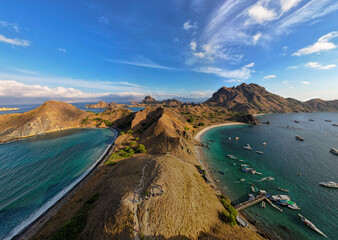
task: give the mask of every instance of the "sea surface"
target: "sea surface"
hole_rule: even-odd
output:
[[[19,108],[19,110],[4,111],[0,111],[0,115],[15,113],[22,113],[30,111],[42,105],[43,104],[16,104],[10,105],[6,104],[4,105],[0,105],[0,107],[15,108]],[[86,108],[86,104],[95,104],[97,103],[89,102],[83,102],[79,103],[71,103],[71,104],[80,109],[84,111],[91,111],[95,113],[100,113],[107,109],[105,108]],[[143,109],[145,107],[127,107],[131,110],[135,112],[137,112]],[[129,103],[122,103],[125,104],[131,104]]]
[[[265,209],[259,204],[248,208],[243,211],[248,218],[256,221],[258,226],[276,239],[326,239],[301,222],[298,213],[310,220],[331,239],[338,239],[338,189],[326,188],[318,184],[323,181],[333,181],[338,182],[338,156],[329,152],[331,147],[338,149],[338,127],[332,126],[333,123],[338,123],[338,113],[294,113],[290,114],[271,114],[258,117],[260,121],[271,121],[270,125],[263,124],[258,126],[238,125],[218,127],[209,130],[202,137],[202,141],[210,147],[203,150],[208,167],[212,169],[213,178],[220,180],[219,185],[235,204],[248,200],[248,194],[252,192],[250,183],[254,184],[257,190],[261,189],[266,190],[268,194],[285,194],[290,196],[292,201],[296,202],[301,210],[292,210],[282,205],[283,212],[279,212],[267,203]],[[248,165],[264,175],[255,175],[242,172],[240,163]],[[234,155],[245,161],[233,160],[226,158],[227,153]],[[249,144],[253,147],[253,151],[242,149],[245,144]],[[306,140],[303,142],[295,140],[297,134]],[[289,193],[278,191],[278,187],[288,189]],[[274,177],[274,180],[260,180],[268,176]],[[256,150],[264,151],[264,155],[256,154]],[[237,142],[234,137],[240,137]],[[300,123],[293,123],[297,119]],[[261,144],[267,142],[266,147]],[[296,173],[301,172],[301,177]],[[329,119],[333,122],[325,122]],[[224,172],[223,176],[219,171]],[[239,181],[244,178],[244,182]]]
[[[66,192],[88,173],[113,141],[115,136],[115,131],[108,129],[73,129],[44,135],[4,144],[0,144],[0,239],[8,239],[28,224],[54,203]]]

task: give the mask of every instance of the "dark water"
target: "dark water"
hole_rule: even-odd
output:
[[[79,129],[77,130],[70,130],[53,133],[42,136],[29,138],[23,140],[0,145],[0,240],[18,231],[55,202],[91,168],[106,150],[113,140],[115,136],[115,132],[109,129]]]
[[[0,107],[15,108],[19,108],[19,110],[5,111],[0,111],[0,115],[15,113],[22,113],[30,111],[40,106],[42,104],[23,104],[19,105],[0,105]],[[71,104],[80,109],[84,111],[91,111],[95,113],[100,113],[107,109],[103,108],[86,108],[86,104],[95,104],[91,102],[81,103],[83,102],[79,103],[71,103]],[[137,112],[143,109],[145,107],[127,107],[134,112]],[[130,104],[128,103],[123,103],[126,104]]]
[[[271,125],[249,126],[228,126],[215,128],[208,131],[202,136],[202,141],[208,144],[211,148],[204,151],[209,168],[215,168],[225,173],[224,175],[214,172],[214,177],[220,180],[220,185],[235,204],[248,200],[248,193],[252,193],[250,183],[254,184],[259,189],[264,189],[270,194],[285,194],[290,196],[292,201],[297,203],[301,210],[292,210],[282,206],[282,213],[273,208],[269,205],[264,209],[258,204],[244,210],[248,217],[257,221],[259,226],[277,239],[325,239],[301,222],[297,214],[300,213],[311,221],[331,239],[338,239],[338,189],[331,189],[320,186],[318,182],[327,181],[333,181],[338,182],[338,156],[329,152],[331,147],[338,148],[338,127],[332,126],[332,123],[338,123],[338,113],[298,113],[296,114],[278,114],[266,115],[259,117],[261,121],[270,121]],[[232,154],[244,160],[243,164],[248,164],[264,175],[255,175],[242,172],[239,161],[228,159],[226,154]],[[274,181],[258,181],[267,176],[275,177]],[[304,137],[305,142],[295,141],[295,134]],[[248,143],[253,147],[253,151],[244,150],[243,146]],[[289,189],[289,193],[279,192],[278,187]],[[239,137],[238,141],[229,141],[228,137]],[[256,149],[263,151],[265,155],[255,153]],[[290,232],[283,229],[282,225],[287,227]],[[323,121],[326,119],[332,120],[331,123]],[[245,177],[244,183],[238,180]],[[297,176],[297,172],[301,172],[301,176]],[[314,119],[314,122],[310,122],[309,118]],[[297,119],[300,123],[293,123]],[[267,142],[266,147],[261,144]]]

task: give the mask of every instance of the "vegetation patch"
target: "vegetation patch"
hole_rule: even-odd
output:
[[[219,198],[221,202],[225,209],[222,213],[223,216],[222,216],[224,220],[230,224],[230,225],[235,226],[237,225],[236,217],[238,216],[238,212],[231,204],[231,200],[223,195],[219,195]]]
[[[90,210],[94,207],[96,202],[99,197],[99,194],[95,194],[84,203],[82,207],[78,210],[74,217],[67,222],[52,236],[52,240],[73,240],[77,239],[84,229],[87,223],[88,214]]]

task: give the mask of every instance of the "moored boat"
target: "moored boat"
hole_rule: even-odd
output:
[[[247,145],[242,147],[247,150],[252,150],[252,148],[248,143]]]
[[[282,188],[278,187],[277,189],[284,192],[289,192],[289,190]]]
[[[256,191],[254,186],[252,184],[251,189],[254,194]]]
[[[309,121],[315,121],[313,119],[309,119]]]
[[[325,187],[332,188],[338,188],[338,183],[331,181],[327,181],[329,182],[321,182],[320,185]]]
[[[262,208],[265,208],[266,206],[266,205],[265,201],[262,201]]]
[[[330,120],[325,120],[325,122],[333,122]]]
[[[295,120],[294,119],[294,123],[301,123],[299,121]]]
[[[302,219],[300,220],[312,229],[323,236],[327,238],[327,236],[320,230],[310,221],[300,214],[297,215]]]
[[[334,148],[330,148],[330,152],[334,154],[338,155],[338,150]]]
[[[262,145],[265,146],[268,144],[265,142],[263,142]]]
[[[304,138],[303,138],[299,136],[295,136],[295,139],[300,141],[304,141]]]
[[[256,153],[263,155],[264,155],[264,152],[260,151],[256,151]]]
[[[332,126],[334,126],[338,127],[338,124],[332,124]]]
[[[243,178],[239,180],[242,182],[246,180]]]
[[[300,210],[300,207],[295,203],[291,204],[289,204],[288,207],[289,208],[293,210]]]

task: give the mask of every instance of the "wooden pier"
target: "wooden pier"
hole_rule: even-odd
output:
[[[263,195],[259,195],[254,199],[252,199],[239,204],[235,206],[235,209],[238,211],[242,210],[249,207],[261,202],[265,200],[272,206],[278,210],[278,211],[282,212],[283,210],[275,205],[267,198]]]

